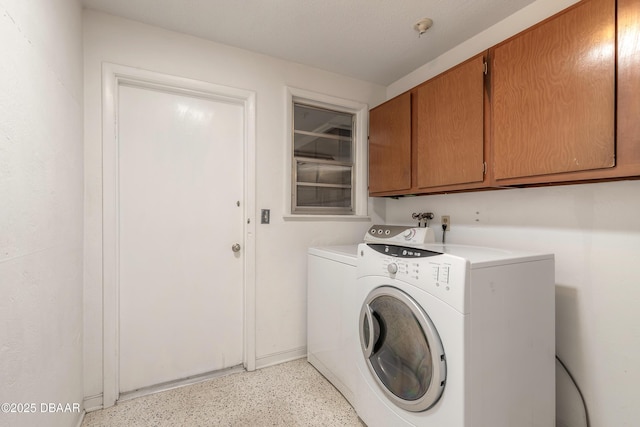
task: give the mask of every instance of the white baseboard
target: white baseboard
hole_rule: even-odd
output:
[[[307,350],[306,346],[286,351],[271,354],[263,356],[256,357],[256,368],[258,369],[302,358],[307,356]]]
[[[97,395],[89,396],[85,397],[83,401],[85,412],[90,412],[98,410],[103,409],[103,397],[102,393]]]

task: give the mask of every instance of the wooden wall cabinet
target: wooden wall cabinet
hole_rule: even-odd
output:
[[[411,94],[407,92],[380,105],[370,110],[369,123],[369,194],[376,195],[408,194],[411,188]]]
[[[483,185],[485,174],[484,147],[484,94],[485,60],[484,55],[479,55],[418,86],[415,92],[414,127],[415,131],[414,168],[414,181],[418,192],[453,190],[460,188],[471,188]]]
[[[537,183],[544,183],[567,179],[564,173],[612,168],[615,164],[615,0],[584,0],[565,11],[498,45],[490,50],[491,64],[490,68],[491,138],[495,182],[499,185]]]
[[[617,159],[616,166],[612,172],[612,176],[621,177],[640,176],[640,0],[617,0],[617,35],[618,39],[617,62],[617,128],[616,143]]]
[[[369,193],[374,196],[418,194],[482,187],[485,181],[484,112],[485,97],[484,82],[484,55],[478,55],[417,87],[371,110],[369,122]]]
[[[495,46],[488,51],[488,75],[479,77],[476,71],[482,64],[483,55],[477,56],[373,110],[370,119],[370,147],[372,151],[370,175],[370,192],[372,196],[419,194],[472,190],[494,187],[520,186],[640,178],[640,0],[582,0],[564,11]]]

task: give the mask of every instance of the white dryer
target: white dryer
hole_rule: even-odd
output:
[[[348,351],[349,343],[357,340],[356,331],[351,325],[357,322],[357,313],[351,310],[354,303],[356,278],[357,245],[349,246],[313,247],[308,249],[307,314],[307,360],[341,392],[346,399],[353,405],[357,374],[352,352]]]
[[[410,426],[437,427],[553,427],[555,418],[555,321],[554,256],[458,245],[408,245],[399,240],[361,244],[358,248],[357,282],[354,309],[360,313],[354,334],[359,339],[351,345],[358,374],[353,405],[361,419],[370,427]]]

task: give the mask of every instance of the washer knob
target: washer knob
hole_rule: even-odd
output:
[[[415,236],[416,232],[413,228],[409,228],[411,229],[407,229],[403,234],[404,239],[408,241],[409,240],[410,240]]]
[[[389,265],[388,263],[387,269],[390,274],[396,274],[398,270],[398,267],[396,263],[390,263]]]

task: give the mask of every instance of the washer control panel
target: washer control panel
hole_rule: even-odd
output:
[[[462,313],[468,313],[469,309],[468,300],[468,265],[465,259],[436,251],[438,246],[418,248],[373,243],[359,244],[357,272],[358,278],[369,276],[378,276],[385,285],[395,286],[396,281],[408,283],[437,297]]]
[[[368,243],[378,242],[376,243],[403,244],[422,244],[435,242],[435,235],[432,229],[427,227],[393,226],[395,225],[374,225],[365,233],[364,241]]]

